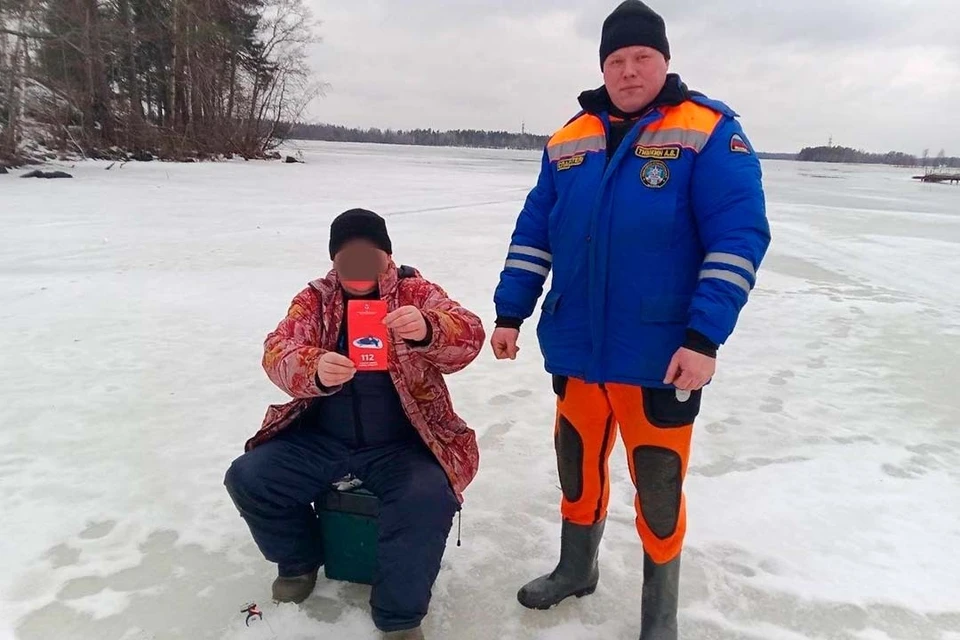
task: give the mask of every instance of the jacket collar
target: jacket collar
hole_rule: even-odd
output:
[[[596,89],[584,91],[580,95],[578,99],[581,106],[585,112],[598,116],[605,114],[624,120],[630,120],[635,119],[656,108],[666,106],[676,106],[691,98],[691,93],[678,74],[668,74],[664,86],[651,103],[635,114],[627,114],[622,112],[613,105],[606,87],[602,86]]]
[[[401,278],[408,277],[420,277],[420,273],[415,268],[404,266],[398,268],[394,261],[391,259],[385,272],[381,274],[378,280],[378,285],[381,298],[385,298],[393,294],[397,289]],[[341,290],[339,277],[336,270],[331,270],[325,277],[315,280],[309,284],[314,288],[320,290],[324,288],[329,288],[336,292]]]

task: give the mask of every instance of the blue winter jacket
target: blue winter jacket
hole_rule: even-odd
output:
[[[719,346],[728,339],[756,281],[756,274],[770,240],[758,158],[729,107],[688,90],[675,75],[667,80],[682,97],[657,106],[639,118],[610,158],[607,151],[611,122],[609,99],[603,89],[581,95],[583,111],[550,139],[544,152],[539,180],[521,210],[495,297],[498,318],[521,320],[530,317],[552,270],[551,288],[544,299],[538,333],[547,371],[599,383],[616,382],[663,388],[669,360],[692,332]]]

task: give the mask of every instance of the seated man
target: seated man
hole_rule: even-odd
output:
[[[300,603],[311,594],[323,562],[318,520],[312,505],[339,478],[351,473],[381,500],[377,564],[370,601],[373,620],[386,638],[418,639],[455,513],[459,510],[463,491],[476,474],[479,458],[475,434],[455,413],[442,375],[457,372],[474,360],[485,340],[481,319],[449,298],[443,290],[408,267],[398,269],[391,259],[392,248],[384,219],[369,211],[354,209],[341,214],[331,225],[330,252],[335,269],[296,296],[286,317],[266,339],[263,366],[270,380],[295,399],[286,405],[270,407],[260,431],[246,445],[246,453],[234,461],[225,478],[226,487],[265,557],[279,566],[272,593],[276,601]],[[388,330],[387,371],[358,371],[348,354],[347,300],[386,300],[389,312],[383,321]]]

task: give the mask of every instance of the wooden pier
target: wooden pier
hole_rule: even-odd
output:
[[[960,184],[960,172],[951,174],[945,173],[933,173],[912,177],[926,183],[939,183]]]

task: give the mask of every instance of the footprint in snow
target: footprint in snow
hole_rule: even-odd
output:
[[[528,397],[532,395],[532,391],[527,389],[522,389],[509,393],[511,394],[501,394],[493,397],[489,400],[489,404],[495,406],[504,406],[512,403],[519,399]]]

